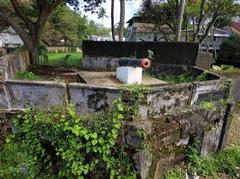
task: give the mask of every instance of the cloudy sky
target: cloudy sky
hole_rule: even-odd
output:
[[[125,19],[126,21],[130,19],[138,10],[139,9],[141,4],[141,0],[134,0],[130,1],[126,1],[126,15]],[[103,4],[103,7],[106,9],[108,18],[104,18],[104,26],[107,27],[111,27],[111,20],[110,16],[111,10],[111,0],[106,0],[106,3]],[[120,12],[120,7],[119,0],[115,0],[115,23],[117,23],[119,22]],[[102,20],[97,18],[97,16],[98,15],[94,14],[89,13],[91,12],[85,13],[83,11],[82,9],[82,15],[83,14],[87,15],[90,20],[94,20],[97,23],[102,23]]]

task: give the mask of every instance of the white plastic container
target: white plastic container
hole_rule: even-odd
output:
[[[116,78],[122,82],[126,84],[141,84],[142,82],[142,68],[138,67],[133,67],[125,66],[121,66],[123,67],[118,67],[116,73]]]

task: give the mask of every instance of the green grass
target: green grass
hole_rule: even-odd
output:
[[[40,57],[40,65],[60,66],[67,67],[76,67],[78,68],[82,66],[82,53],[80,52],[49,52],[47,55],[48,57],[49,58],[44,60],[43,57]]]

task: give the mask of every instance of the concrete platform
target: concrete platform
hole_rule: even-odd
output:
[[[85,71],[80,71],[79,73],[82,77],[87,83],[88,84],[90,84],[102,86],[113,86],[115,87],[124,85],[125,84],[116,79],[116,73],[114,72],[103,72]],[[160,80],[150,76],[144,76],[143,74],[143,81],[142,85],[149,86],[156,86],[169,84],[167,82]]]

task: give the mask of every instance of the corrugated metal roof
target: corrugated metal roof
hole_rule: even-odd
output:
[[[14,46],[19,45],[23,45],[23,42],[19,36],[20,35],[15,35],[7,33],[0,33],[0,47],[3,47],[7,45]]]

